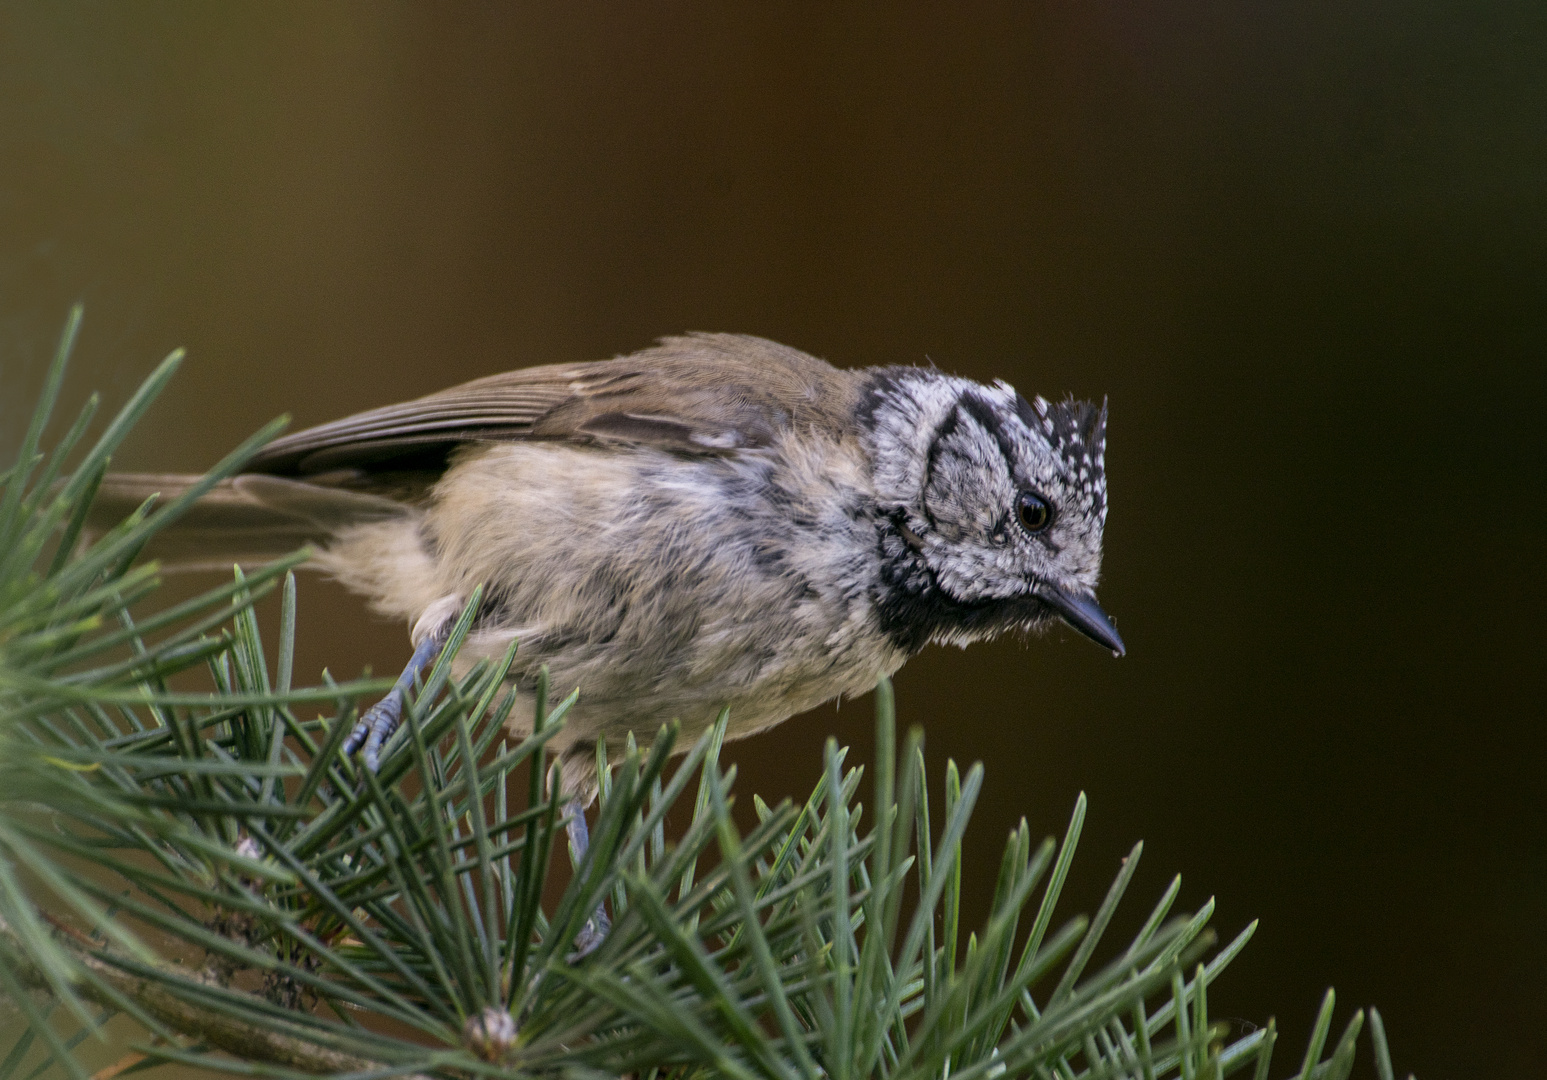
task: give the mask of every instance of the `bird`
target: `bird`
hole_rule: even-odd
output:
[[[415,677],[433,660],[476,589],[482,600],[455,663],[502,657],[515,639],[513,734],[531,731],[538,671],[580,695],[550,747],[562,763],[562,789],[584,807],[596,793],[596,743],[620,751],[630,733],[645,741],[672,720],[691,741],[729,709],[726,739],[746,737],[827,701],[864,694],[929,644],[962,645],[1063,622],[1119,657],[1126,648],[1096,598],[1107,512],[1106,403],[1024,397],[1006,382],[982,383],[927,367],[896,365],[845,370],[764,337],[693,332],[619,358],[514,369],[275,439],[158,538],[165,565],[228,568],[316,545],[311,564],[409,627],[415,654],[393,692],[366,714],[344,746],[374,770]],[[109,523],[153,494],[176,495],[197,477],[116,473],[105,478],[92,515]]]

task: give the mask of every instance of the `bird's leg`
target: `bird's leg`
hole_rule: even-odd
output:
[[[589,838],[583,802],[577,797],[566,803],[564,810],[567,835],[572,864],[577,870],[589,848]]]
[[[431,666],[442,652],[455,620],[457,609],[431,626],[422,637],[392,690],[361,717],[345,741],[341,752],[346,756],[361,750],[365,767],[374,773],[379,768],[379,750],[400,724],[407,693],[421,673]]]
[[[584,804],[580,798],[574,798],[565,805],[566,827],[572,863],[578,871],[589,846],[589,839]],[[601,945],[610,929],[610,919],[603,904],[599,904],[596,910],[577,935],[575,942],[575,951],[568,956],[569,962],[576,962],[593,952]]]

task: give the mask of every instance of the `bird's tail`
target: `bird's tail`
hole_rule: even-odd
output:
[[[289,553],[306,544],[324,545],[347,526],[393,518],[409,512],[403,504],[377,496],[284,478],[254,474],[222,480],[153,536],[143,555],[159,561],[165,570],[229,570],[232,564],[262,563]],[[184,492],[201,478],[191,474],[110,474],[104,477],[87,518],[83,542],[89,543],[152,498],[162,505]]]

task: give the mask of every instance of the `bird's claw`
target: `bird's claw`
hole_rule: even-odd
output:
[[[402,696],[400,690],[395,689],[369,709],[358,721],[344,743],[341,752],[347,757],[361,751],[364,766],[373,773],[379,770],[379,751],[401,723]]]
[[[579,962],[599,948],[605,940],[612,926],[604,907],[599,906],[575,938],[575,950],[566,956],[567,962],[573,965]]]
[[[400,724],[406,696],[420,674],[432,665],[443,649],[451,627],[451,618],[443,618],[440,623],[422,637],[392,690],[362,716],[344,742],[342,752],[346,757],[361,751],[365,767],[372,773],[378,771],[380,750]]]

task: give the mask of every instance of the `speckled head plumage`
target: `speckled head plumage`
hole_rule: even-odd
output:
[[[914,647],[928,641],[965,644],[1011,630],[1035,630],[1058,617],[1117,652],[1124,647],[1093,601],[1100,570],[1107,502],[1104,460],[1107,409],[1076,400],[1052,404],[1039,397],[1029,402],[1005,382],[985,385],[926,369],[892,368],[875,372],[863,408],[886,525],[881,541],[886,554],[885,572],[892,585],[884,615],[890,631]]]

